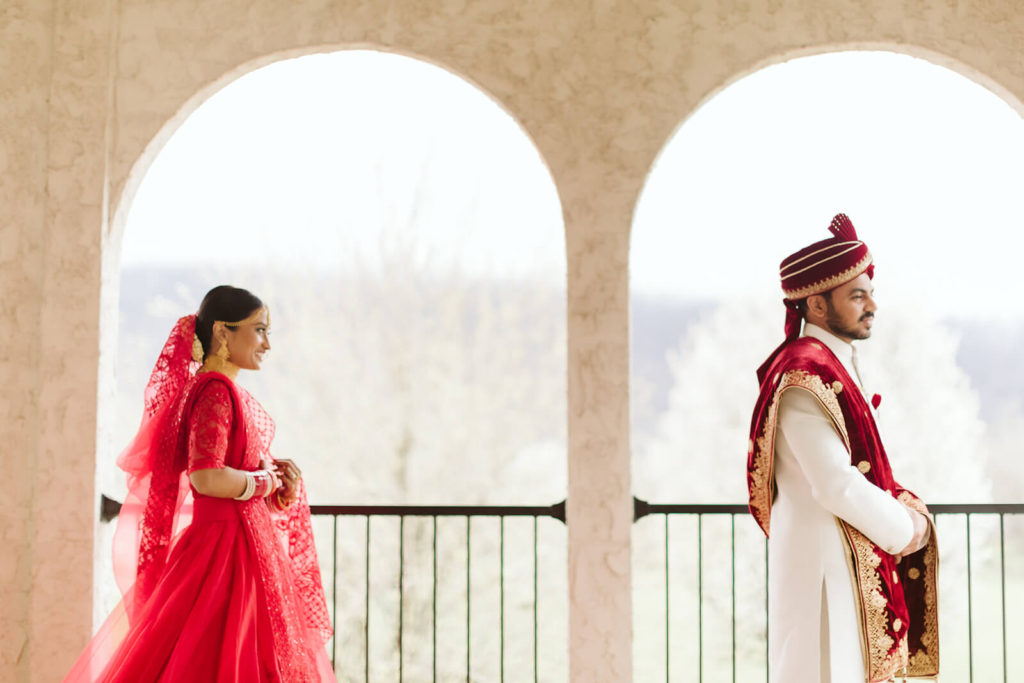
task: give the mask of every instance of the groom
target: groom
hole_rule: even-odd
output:
[[[829,226],[833,237],[815,243],[786,258],[779,267],[786,307],[786,339],[757,370],[760,392],[752,417],[747,473],[750,511],[769,539],[769,666],[772,681],[779,683],[871,683],[891,680],[895,675],[934,677],[938,672],[938,640],[936,586],[937,549],[930,517],[923,502],[896,482],[874,420],[881,397],[867,393],[860,378],[854,341],[870,338],[875,312],[872,257],[847,216],[839,213]]]

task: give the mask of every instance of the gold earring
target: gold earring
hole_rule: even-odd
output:
[[[226,340],[222,341],[222,342],[215,355],[221,360],[225,362],[229,360],[229,350],[227,345]]]
[[[204,357],[204,353],[202,345],[197,335],[193,335],[193,339],[191,355],[192,359],[197,362],[202,362]]]

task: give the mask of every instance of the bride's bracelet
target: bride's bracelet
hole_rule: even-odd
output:
[[[268,496],[276,490],[273,477],[268,470],[263,469],[254,471],[243,471],[246,481],[246,485],[244,491],[234,499],[240,501],[246,501],[254,497],[258,497],[263,498]]]
[[[241,494],[233,499],[240,501],[246,501],[253,497],[256,487],[256,480],[252,472],[245,471],[244,474],[246,483],[245,488]]]
[[[276,490],[274,478],[268,470],[263,469],[250,473],[255,481],[255,489],[253,495],[256,497],[264,498],[268,496]]]

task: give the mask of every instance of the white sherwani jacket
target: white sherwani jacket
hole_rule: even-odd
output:
[[[866,479],[850,462],[850,455],[816,398],[795,386],[782,394],[775,447],[775,478],[778,491],[771,510],[771,534],[768,542],[769,562],[769,656],[770,680],[775,683],[864,683],[866,678],[854,590],[846,551],[836,517],[846,521],[887,552],[895,555],[913,539],[913,522],[904,505]],[[814,324],[806,324],[804,334],[820,340],[838,357],[851,377],[859,380],[854,347]]]

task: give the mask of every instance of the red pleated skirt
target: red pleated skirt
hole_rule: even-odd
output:
[[[281,671],[286,668],[278,661],[264,591],[269,589],[262,584],[255,548],[234,501],[196,495],[193,520],[172,547],[162,577],[110,658],[104,656],[118,629],[114,616],[104,625],[65,681],[75,683],[94,682],[285,683]],[[335,681],[324,647],[310,641],[308,651],[315,653],[321,681]]]

